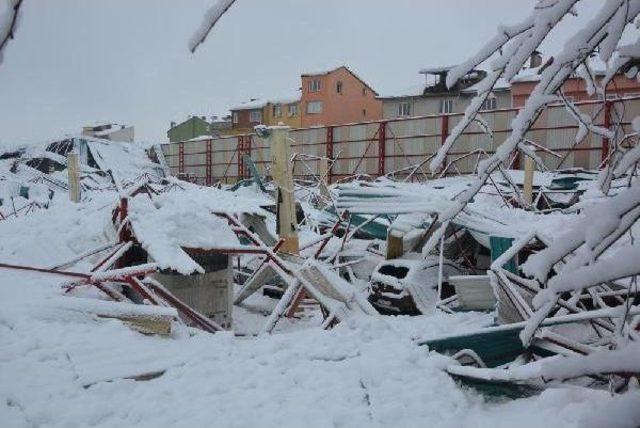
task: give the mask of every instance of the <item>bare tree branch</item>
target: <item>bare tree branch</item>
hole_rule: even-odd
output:
[[[11,39],[13,39],[17,26],[20,9],[23,0],[9,0],[9,10],[6,17],[0,17],[0,64],[2,61],[2,54]]]
[[[200,27],[191,38],[189,42],[189,49],[193,54],[198,46],[203,43],[215,25],[221,17],[235,2],[235,0],[217,0],[217,2],[208,10]]]

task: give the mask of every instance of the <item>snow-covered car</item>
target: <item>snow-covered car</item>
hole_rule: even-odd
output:
[[[425,259],[403,259],[385,260],[376,267],[371,278],[371,293],[368,300],[380,313],[389,314],[419,315],[429,312],[434,306],[438,299],[437,292],[438,285],[439,263],[438,257],[429,256]],[[453,294],[452,288],[447,281],[448,276],[462,274],[463,270],[455,264],[445,259],[443,265],[443,298]]]

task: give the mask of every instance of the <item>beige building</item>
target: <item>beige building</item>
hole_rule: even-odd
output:
[[[394,119],[400,117],[404,117],[434,115],[452,113],[463,113],[472,99],[477,93],[476,86],[480,80],[486,76],[486,72],[482,70],[473,70],[451,88],[447,88],[445,83],[447,75],[452,66],[420,70],[420,74],[424,75],[425,82],[410,88],[396,95],[378,97],[383,103],[383,119]],[[512,107],[510,88],[508,82],[499,80],[492,93],[483,106],[483,110],[491,110],[508,108]]]

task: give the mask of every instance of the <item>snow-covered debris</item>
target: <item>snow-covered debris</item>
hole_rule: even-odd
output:
[[[147,195],[141,194],[129,199],[129,219],[136,237],[153,261],[157,263],[160,269],[172,269],[184,275],[188,275],[195,272],[204,273],[204,269],[185,253],[183,248],[191,248],[207,250],[217,248],[231,248],[239,245],[237,238],[228,225],[226,221],[213,215],[208,204],[203,203],[202,194],[178,191],[162,194],[152,200]]]
[[[126,143],[95,139],[87,139],[87,143],[92,155],[100,170],[110,173],[118,186],[122,187],[134,181],[140,176],[144,174],[150,174],[155,177],[164,177],[164,170],[161,165],[153,162],[148,157],[144,148],[132,143]]]

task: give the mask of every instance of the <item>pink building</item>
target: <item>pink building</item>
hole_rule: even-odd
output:
[[[382,102],[375,97],[379,94],[365,82],[345,66],[341,66],[332,70],[316,73],[302,75],[301,120],[302,127],[307,127],[321,125],[337,125],[356,122],[382,120]]]

